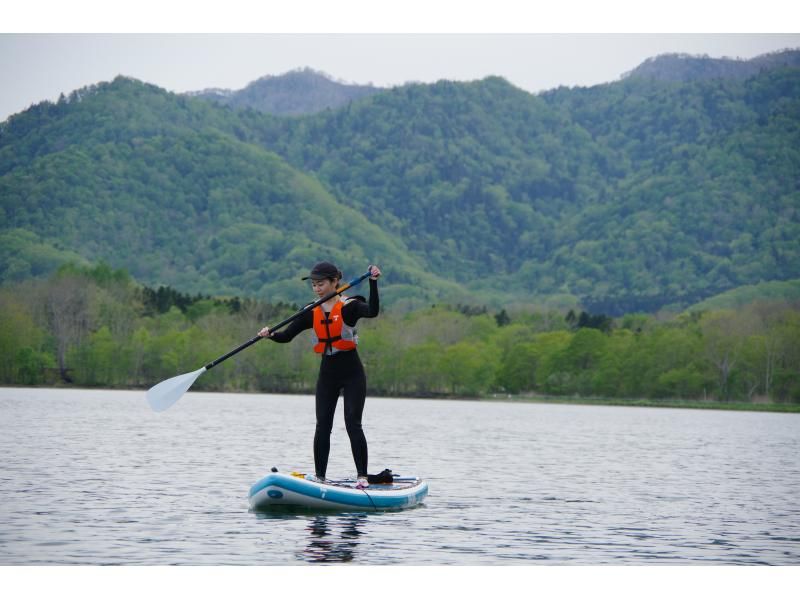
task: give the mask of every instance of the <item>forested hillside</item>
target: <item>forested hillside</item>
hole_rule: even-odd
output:
[[[586,89],[560,89],[534,97],[496,78],[468,84],[442,82],[429,86],[408,86],[377,95],[339,112],[293,121],[268,121],[261,141],[299,168],[315,172],[342,201],[365,211],[369,218],[405,240],[411,250],[438,270],[469,279],[488,294],[499,287],[518,296],[572,294],[593,310],[617,313],[692,302],[742,284],[796,277],[800,268],[800,198],[796,174],[800,168],[800,69],[778,69],[745,81],[725,80],[681,84],[633,79]]]
[[[91,261],[106,259],[151,284],[165,284],[195,292],[259,295],[280,300],[301,300],[309,292],[297,279],[321,256],[336,260],[352,275],[361,273],[371,261],[387,261],[397,273],[398,299],[417,290],[405,290],[400,280],[414,273],[430,293],[446,290],[449,284],[427,274],[396,237],[388,236],[356,210],[343,206],[313,178],[299,172],[273,153],[238,139],[241,123],[233,111],[216,109],[198,100],[194,101],[121,77],[111,83],[77,93],[55,105],[42,104],[6,123],[0,146],[0,194],[3,211],[3,278],[17,280],[43,272],[42,264],[58,265],[53,254],[65,249],[64,262],[77,254]]]
[[[747,78],[665,83],[636,77],[590,88],[559,89],[533,96],[494,76],[477,82],[402,86],[311,116],[284,118],[217,105],[124,78],[75,92],[56,103],[42,103],[0,125],[0,225],[3,281],[49,272],[62,261],[107,261],[148,285],[165,284],[191,292],[248,296],[299,302],[308,293],[296,278],[319,258],[336,259],[353,275],[375,261],[385,269],[385,301],[423,304],[440,301],[506,306],[554,301],[612,314],[688,305],[737,286],[800,278],[800,68],[775,68]]]

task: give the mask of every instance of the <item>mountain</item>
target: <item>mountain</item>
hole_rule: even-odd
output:
[[[288,72],[279,76],[267,76],[254,81],[241,90],[211,89],[188,93],[189,96],[208,100],[237,109],[249,108],[266,113],[278,115],[291,115],[310,114],[329,109],[336,109],[358,99],[381,92],[381,89],[370,85],[358,85],[341,83],[333,80],[330,75],[306,68]]]
[[[679,81],[683,82],[723,78],[734,78],[743,79],[754,76],[763,71],[787,67],[796,68],[800,67],[800,50],[794,49],[765,54],[750,59],[716,58],[684,54],[665,54],[650,58],[631,71],[623,75],[624,78],[634,78],[638,77],[666,81]]]
[[[576,296],[589,308],[610,313],[654,310],[670,304],[688,304],[742,284],[793,278],[800,268],[798,181],[800,154],[800,69],[775,69],[750,79],[679,83],[631,79],[585,89],[561,89],[533,96],[496,77],[477,82],[403,86],[363,100],[335,113],[317,115],[297,121],[273,121],[249,130],[262,143],[305,172],[313,172],[343,202],[358,208],[385,230],[403,238],[410,250],[434,270],[465,281],[484,296]]]
[[[43,103],[7,121],[0,132],[0,218],[7,262],[3,263],[2,279],[11,280],[42,271],[42,264],[57,264],[53,253],[65,249],[65,260],[77,255],[92,261],[106,260],[150,285],[165,284],[185,291],[251,295],[301,302],[308,292],[299,279],[314,262],[324,257],[337,261],[349,274],[359,274],[372,261],[390,262],[398,277],[419,279],[430,296],[459,287],[425,273],[425,264],[417,263],[398,238],[388,236],[356,210],[342,205],[312,177],[294,169],[274,153],[237,139],[238,117],[199,100],[176,96],[158,88],[120,77],[113,82],[78,91],[56,104]],[[398,297],[419,295],[417,289],[397,282]]]
[[[686,306],[738,286],[800,278],[800,69],[780,67],[743,79],[661,81],[635,77],[589,88],[561,88],[533,96],[496,77],[468,83],[411,84],[375,93],[334,110],[288,118],[222,106],[124,78],[74,92],[57,103],[41,103],[0,125],[0,231],[4,243],[0,279],[8,281],[44,271],[60,254],[123,267],[147,285],[165,284],[189,292],[242,295],[301,302],[308,291],[297,279],[317,259],[332,258],[354,275],[374,261],[385,270],[385,301],[419,305],[433,302],[502,305],[560,302],[610,314]]]

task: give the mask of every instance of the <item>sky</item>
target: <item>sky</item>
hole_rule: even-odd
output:
[[[597,14],[583,9],[580,19],[569,12],[571,2],[563,0],[564,12],[544,13],[555,31],[547,31],[540,14],[503,11],[506,0],[489,3],[442,3],[443,8],[459,6],[459,20],[446,11],[422,10],[416,0],[406,0],[402,13],[387,12],[351,22],[345,10],[327,14],[328,6],[347,7],[348,2],[316,5],[314,0],[298,3],[315,16],[311,19],[298,12],[264,12],[265,2],[250,20],[245,12],[236,9],[241,0],[229,0],[223,5],[231,10],[195,14],[194,22],[181,12],[147,10],[151,0],[140,0],[146,8],[93,21],[81,19],[80,5],[68,4],[78,12],[60,13],[56,3],[44,18],[41,8],[18,14],[0,35],[0,122],[42,100],[56,100],[60,94],[124,74],[177,93],[212,88],[240,89],[258,78],[305,67],[324,72],[339,81],[388,87],[409,82],[432,82],[442,79],[465,81],[498,74],[520,88],[535,93],[560,86],[588,86],[613,81],[654,55],[673,52],[745,59],[784,48],[800,48],[800,33],[765,33],[771,28],[786,29],[787,23],[800,24],[794,17],[763,24],[743,13],[742,20],[729,23],[735,31],[749,25],[755,33],[725,33],[726,22],[694,10],[692,19],[683,20],[674,12],[662,21],[659,14],[640,20],[615,20],[613,13],[598,15],[597,30],[604,24],[620,34],[589,30],[587,21]],[[555,33],[571,25],[584,25],[585,33]],[[680,34],[656,31],[659,26],[687,31]],[[251,28],[272,29],[273,33],[245,32]],[[695,28],[711,30],[717,25],[716,33],[696,32]],[[219,33],[198,33],[212,30],[219,25]],[[772,0],[758,4],[767,9]],[[349,2],[364,8],[359,0]]]

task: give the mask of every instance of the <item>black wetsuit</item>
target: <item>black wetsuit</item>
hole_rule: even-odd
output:
[[[367,476],[368,453],[367,444],[361,422],[366,396],[366,375],[356,349],[322,356],[316,388],[316,427],[314,439],[314,455],[316,476],[325,477],[330,449],[330,439],[339,393],[343,393],[345,423],[358,476]],[[379,312],[379,299],[377,281],[369,280],[370,292],[369,301],[353,300],[344,305],[342,309],[343,320],[349,326],[354,326],[359,319],[376,317]],[[285,330],[276,332],[269,338],[280,343],[290,342],[300,332],[313,328],[313,310],[309,310],[301,317],[289,324]]]

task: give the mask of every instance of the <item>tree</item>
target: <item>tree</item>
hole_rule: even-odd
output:
[[[570,389],[565,386],[565,379],[569,377],[564,375],[561,359],[562,354],[570,344],[573,334],[566,331],[555,331],[536,334],[532,341],[536,348],[537,369],[536,373],[537,383],[537,389],[558,394],[569,393]]]
[[[439,362],[443,377],[452,394],[462,393],[469,395],[476,395],[489,389],[494,381],[497,364],[496,358],[484,343],[463,341],[446,347]]]
[[[73,366],[72,378],[74,382],[83,385],[112,387],[119,386],[125,386],[129,384],[132,369],[130,360],[131,348],[127,342],[118,343],[107,326],[103,326],[98,330],[90,334],[84,342],[70,353],[70,359]]]
[[[444,350],[440,343],[434,340],[429,340],[406,349],[401,358],[400,366],[401,378],[403,382],[402,388],[407,392],[425,395],[442,391],[446,381],[446,376],[440,365]]]
[[[772,387],[774,396],[784,400],[789,400],[800,403],[800,312],[795,308],[784,315],[780,325],[772,329],[772,334],[777,335],[777,353]]]
[[[54,366],[53,361],[43,350],[45,331],[36,325],[29,306],[22,302],[21,298],[6,290],[0,290],[0,354],[3,358],[0,362],[0,382],[15,384],[36,384],[44,381],[44,368]]]
[[[514,348],[503,355],[496,373],[495,386],[511,393],[529,392],[535,389],[537,385],[537,370],[539,355],[539,351],[535,343],[531,342],[518,343]]]
[[[70,350],[77,348],[89,332],[91,325],[90,300],[91,286],[84,277],[68,274],[63,274],[51,279],[44,289],[43,306],[48,326],[56,341],[56,358],[61,379],[66,382],[71,382],[67,360],[67,356]]]
[[[498,327],[506,326],[512,322],[506,311],[504,307],[499,313],[495,315],[495,320]]]
[[[701,326],[706,357],[716,370],[718,377],[718,397],[728,401],[731,397],[729,384],[731,375],[738,363],[744,340],[740,330],[741,323],[737,314],[729,310],[726,310],[705,315],[701,322]]]

